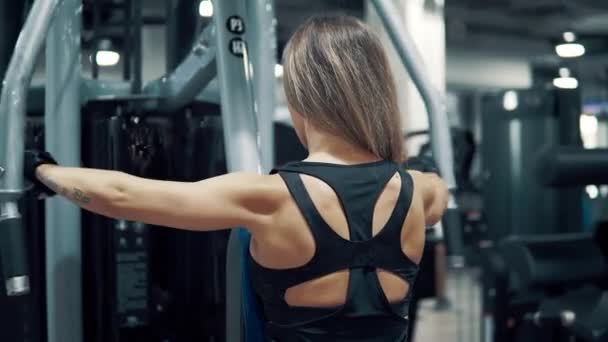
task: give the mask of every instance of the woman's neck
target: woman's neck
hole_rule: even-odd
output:
[[[376,161],[381,158],[364,149],[349,142],[345,139],[336,135],[315,130],[308,130],[307,135],[307,142],[309,154],[305,160],[309,161],[326,162],[340,164],[356,164]]]

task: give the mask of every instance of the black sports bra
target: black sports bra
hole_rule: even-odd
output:
[[[264,309],[267,340],[273,341],[406,341],[408,324],[407,318],[411,292],[399,303],[389,303],[382,289],[376,272],[378,268],[392,272],[406,281],[412,289],[419,267],[403,254],[401,244],[401,230],[411,204],[413,185],[410,175],[390,160],[370,163],[354,165],[342,165],[313,162],[293,162],[273,171],[281,176],[305,219],[316,243],[316,250],[312,259],[304,266],[283,270],[265,268],[249,258],[250,271],[253,287]],[[350,272],[346,301],[344,305],[335,309],[292,307],[283,300],[286,290],[294,286],[348,268]],[[332,187],[341,203],[349,227],[350,241],[340,237],[321,217],[304,186],[299,174],[305,174],[318,178]],[[389,220],[380,232],[372,237],[372,222],[375,205],[385,186],[397,172],[401,177],[401,191]]]

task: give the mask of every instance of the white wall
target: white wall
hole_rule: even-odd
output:
[[[410,79],[401,62],[398,55],[391,42],[384,28],[381,20],[376,12],[369,2],[367,2],[366,18],[365,18],[368,24],[375,29],[376,33],[379,35],[387,53],[393,76],[397,89],[397,96],[400,110],[402,117],[402,122],[405,123],[408,121],[407,89],[410,85]],[[395,5],[399,10],[402,15],[404,10],[402,1],[395,1]]]
[[[477,50],[462,50],[450,48],[447,54],[447,83],[449,87],[460,88],[483,89],[520,89],[529,88],[532,84],[532,71],[529,59],[522,57],[493,55]]]
[[[426,65],[427,75],[444,99],[446,91],[446,56],[444,15],[442,7],[429,8],[424,6],[425,0],[393,0],[394,4],[403,20],[403,26],[413,38]],[[388,54],[398,92],[398,99],[405,131],[412,131],[428,129],[429,125],[426,108],[417,90],[413,84],[384,29],[380,19],[372,6],[367,5],[366,21],[378,31]],[[409,154],[415,154],[421,143],[426,142],[426,138],[411,139],[406,143]]]

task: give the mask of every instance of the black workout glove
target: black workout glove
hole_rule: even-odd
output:
[[[39,196],[43,196],[49,197],[57,194],[51,189],[37,179],[36,174],[36,168],[41,165],[46,164],[52,164],[57,165],[57,163],[53,157],[47,152],[35,150],[26,150],[24,154],[24,174],[25,178],[34,184],[34,190]]]
[[[432,158],[427,156],[419,156],[415,157],[412,157],[406,160],[405,169],[419,171],[425,173],[434,173],[440,176],[440,172],[436,164]]]

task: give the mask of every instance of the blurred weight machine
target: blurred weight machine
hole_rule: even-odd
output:
[[[64,341],[79,340],[104,342],[119,341],[222,341],[226,339],[226,259],[229,231],[201,233],[161,229],[136,222],[113,220],[83,212],[80,245],[68,247],[83,251],[74,264],[58,264],[50,255],[60,255],[67,243],[47,249],[50,229],[45,229],[44,202],[25,195],[20,202],[29,270],[29,296],[6,297],[6,291],[0,291],[0,341]],[[215,22],[211,22],[197,35],[197,13],[187,1],[167,1],[168,36],[175,35],[176,39],[169,38],[167,76],[142,86],[142,53],[123,53],[123,81],[105,81],[95,62],[95,49],[92,54],[92,80],[77,76],[68,80],[61,76],[56,87],[51,71],[47,69],[47,88],[33,87],[28,90],[26,141],[28,147],[44,149],[45,131],[58,128],[45,126],[44,112],[65,111],[83,123],[77,131],[53,131],[53,139],[72,138],[81,148],[81,156],[74,156],[84,166],[119,170],[145,177],[183,181],[195,181],[226,173],[227,167],[223,123],[226,119],[221,116],[218,85],[201,96],[201,92],[217,74]],[[3,44],[2,75],[12,53],[26,8],[40,18],[56,15],[52,30],[63,37],[78,36],[72,42],[80,40],[80,31],[72,24],[84,18],[84,30],[91,30],[92,34],[84,34],[83,48],[95,47],[108,32],[119,32],[125,40],[124,48],[141,47],[142,1],[126,0],[104,6],[101,2],[85,2],[83,10],[78,1],[39,0],[33,6],[12,6],[10,1],[2,1],[2,14],[12,18],[2,24],[12,25]],[[60,44],[47,43],[47,67],[80,55],[79,45],[65,48]],[[76,106],[66,110],[63,103],[48,109],[44,98],[70,94],[71,83],[76,82],[80,99]],[[243,81],[236,88],[250,89],[252,85],[244,80],[242,56],[233,56],[235,67],[227,66],[235,74],[226,76],[225,83]],[[83,286],[75,292],[61,286],[49,294],[49,285],[68,284],[76,273]],[[237,13],[243,9],[244,1],[222,4],[225,13]],[[112,17],[112,11],[121,13],[115,30],[100,21]],[[250,102],[242,95],[242,114],[248,114]],[[177,29],[178,25],[190,27],[187,34]],[[37,37],[41,42],[47,33],[40,31]],[[82,312],[78,311],[80,296],[82,290]],[[61,163],[66,152],[56,154]],[[70,66],[80,73],[80,65]],[[56,59],[55,53],[67,55]],[[274,59],[268,61],[274,68]]]
[[[84,312],[85,336],[92,341],[132,341],[145,339],[151,341],[215,341],[224,339],[225,257],[229,232],[188,232],[151,227],[140,223],[112,220],[87,213],[83,217],[83,265],[93,266],[83,268],[84,288]],[[155,113],[136,113],[129,109],[129,102],[92,102],[85,107],[86,119],[83,125],[83,137],[88,137],[83,143],[83,162],[85,166],[118,170],[148,178],[184,181],[197,181],[226,172],[219,106],[196,102],[169,117]]]
[[[561,341],[591,342],[608,341],[608,260],[602,255],[599,240],[591,234],[583,232],[582,187],[588,184],[608,184],[608,149],[583,150],[579,129],[580,95],[577,90],[533,89],[514,93],[519,99],[517,108],[504,108],[503,102],[504,92],[486,96],[482,103],[482,120],[483,134],[482,151],[484,204],[491,244],[481,249],[483,298],[482,317],[482,340],[488,342]]]

